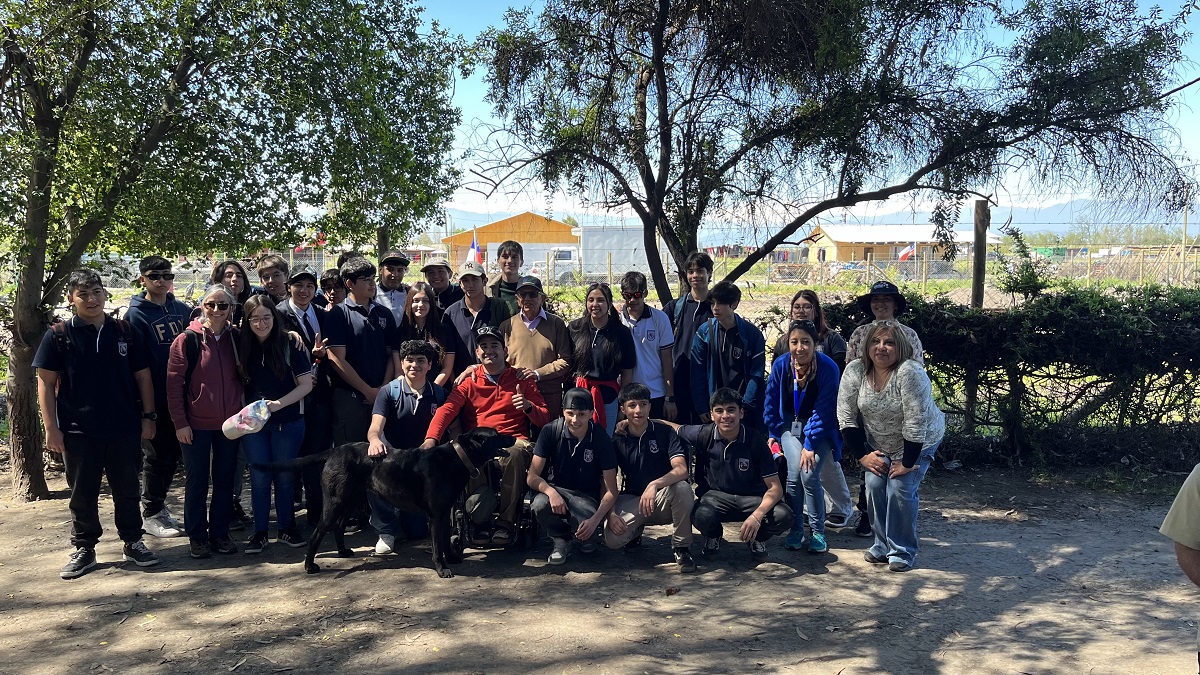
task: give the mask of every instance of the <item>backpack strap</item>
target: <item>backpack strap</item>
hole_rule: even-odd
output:
[[[62,320],[56,321],[51,327],[53,334],[54,343],[57,351],[64,360],[68,355],[70,343],[69,336],[67,332],[69,318],[67,321]]]

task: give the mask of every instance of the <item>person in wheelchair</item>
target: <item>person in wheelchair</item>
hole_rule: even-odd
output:
[[[488,532],[486,527],[476,529],[475,545],[480,545],[479,536],[490,533],[490,543],[497,546],[506,546],[514,541],[526,487],[526,475],[531,455],[530,425],[543,426],[550,422],[546,404],[534,382],[520,380],[520,371],[507,365],[507,351],[500,330],[485,324],[476,329],[476,355],[481,365],[453,389],[444,404],[439,407],[428,428],[422,448],[427,449],[437,444],[449,425],[461,415],[465,432],[478,426],[493,428],[500,433],[517,437],[517,441],[509,450],[509,457],[499,460],[502,471],[499,511],[496,517],[493,531]],[[467,486],[468,493],[474,493],[489,482],[488,471],[482,471]]]
[[[547,562],[556,565],[564,563],[570,553],[573,541],[580,541],[582,552],[589,553],[597,548],[605,518],[615,503],[617,496],[616,472],[617,462],[610,438],[604,428],[592,421],[595,405],[591,394],[583,388],[572,388],[563,395],[563,416],[542,429],[535,446],[528,474],[528,486],[539,493],[534,497],[531,509],[539,524],[550,536],[553,542],[553,550]]]

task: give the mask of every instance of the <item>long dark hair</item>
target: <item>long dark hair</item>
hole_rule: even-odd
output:
[[[597,330],[591,320],[586,300],[592,291],[600,289],[609,306],[608,323],[624,328],[614,305],[611,288],[606,283],[594,283],[588,286],[585,296],[583,313],[579,320],[573,323],[571,332],[574,345],[574,361],[576,365],[576,375],[584,376],[593,368],[592,348]],[[619,363],[621,359],[620,346],[615,340],[606,340],[603,349],[604,356],[613,363]]]
[[[291,348],[289,336],[284,331],[282,318],[273,300],[267,295],[254,295],[245,301],[240,334],[240,347],[239,354],[243,373],[249,373],[251,363],[256,359],[262,359],[272,372],[281,379],[286,379],[290,374],[287,361],[287,351]],[[265,307],[270,311],[272,318],[271,330],[265,339],[260,341],[250,326],[250,318],[253,312],[261,307]]]
[[[410,340],[426,340],[437,346],[440,353],[439,358],[444,355],[447,344],[442,323],[443,319],[443,310],[437,305],[437,294],[430,284],[423,281],[418,281],[411,284],[406,298],[402,321],[399,327],[400,343]],[[418,329],[412,308],[414,296],[419,293],[423,293],[431,306],[422,328]]]
[[[791,321],[791,309],[797,300],[801,298],[807,299],[814,307],[814,322],[818,331],[818,340],[823,340],[829,335],[820,301],[816,293],[809,289],[802,289],[795,294],[790,301],[788,309],[789,325]]]
[[[224,284],[224,276],[227,268],[231,266],[236,267],[243,279],[243,288],[241,292],[237,294],[236,300],[239,305],[244,303],[251,296],[251,284],[250,279],[245,268],[240,261],[230,259],[215,264],[210,279],[210,285]]]

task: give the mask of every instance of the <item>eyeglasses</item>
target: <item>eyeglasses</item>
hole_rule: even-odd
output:
[[[622,292],[622,295],[625,300],[633,300],[640,299],[645,297],[645,292]]]
[[[802,311],[811,311],[815,309],[814,305],[805,303],[806,304],[797,304],[793,306],[795,310],[796,309]]]
[[[265,324],[271,323],[273,320],[272,316],[266,315],[267,316],[253,317],[247,319],[250,324],[260,325]]]
[[[230,303],[226,302],[204,302],[204,307],[210,310],[221,311],[227,311],[230,307]]]
[[[153,272],[145,274],[146,279],[153,281],[163,280],[170,281],[174,280],[176,276],[174,273],[166,273]]]

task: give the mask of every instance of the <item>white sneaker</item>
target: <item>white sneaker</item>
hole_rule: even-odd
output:
[[[183,535],[183,529],[175,526],[171,521],[165,510],[143,520],[143,528],[147,534],[159,538],[175,538]]]
[[[394,553],[395,541],[395,536],[390,534],[380,534],[375,549],[375,553],[378,555],[385,555]]]

